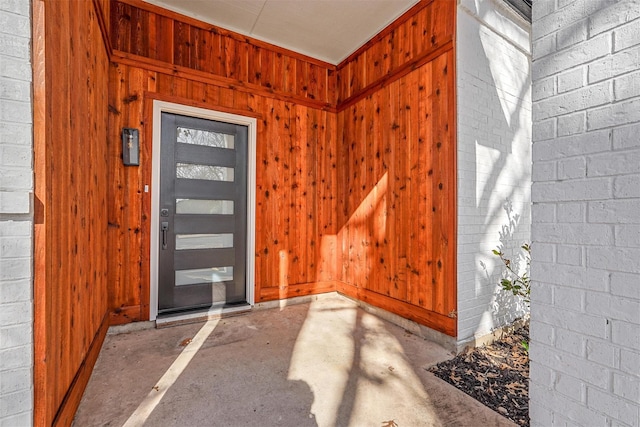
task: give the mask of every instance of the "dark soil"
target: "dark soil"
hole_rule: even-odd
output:
[[[521,342],[529,340],[528,326],[524,326],[506,335],[501,339],[490,345],[473,349],[447,361],[438,364],[430,369],[436,376],[451,384],[490,408],[522,426],[529,426],[528,399],[529,361],[528,354]]]

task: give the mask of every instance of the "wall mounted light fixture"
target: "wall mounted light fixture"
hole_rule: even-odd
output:
[[[130,128],[122,128],[122,145],[123,153],[122,157],[124,165],[132,165],[139,166],[139,133],[138,129]]]

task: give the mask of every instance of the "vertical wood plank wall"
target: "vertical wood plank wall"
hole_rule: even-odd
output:
[[[34,315],[35,425],[69,425],[109,324],[147,319],[149,306],[150,194],[143,187],[151,182],[151,104],[158,99],[257,117],[256,300],[263,301],[337,290],[455,336],[455,79],[453,38],[455,1],[424,0],[337,67],[166,11],[138,0],[33,1],[35,217]],[[122,167],[119,132],[123,126],[141,129],[141,167]]]
[[[336,67],[136,0],[111,1],[110,33],[113,52],[110,70],[108,159],[110,184],[108,209],[110,306],[114,309],[112,324],[145,319],[148,315],[150,220],[150,195],[142,189],[151,182],[151,105],[153,98],[257,117],[259,122],[257,135],[256,300],[261,301],[337,290],[455,336],[455,86],[453,43],[455,3],[447,0],[423,1]],[[122,167],[118,133],[122,127],[141,128],[141,167]]]
[[[339,143],[342,148],[340,170],[344,171],[338,192],[344,199],[339,238],[343,253],[343,267],[337,289],[343,293],[406,317],[450,335],[456,336],[456,233],[455,84],[455,57],[453,53],[455,2],[444,0],[421,3],[340,64],[337,69]]]
[[[109,127],[109,203],[107,207],[109,227],[109,276],[111,305],[114,309],[112,324],[148,318],[150,229],[150,193],[144,193],[144,185],[151,185],[151,109],[153,98],[233,113],[257,117],[256,262],[256,301],[262,301],[336,290],[331,275],[325,271],[330,262],[323,263],[320,251],[324,233],[336,234],[336,199],[331,195],[336,167],[327,164],[326,158],[336,158],[336,115],[330,103],[334,66],[203,24],[141,2],[112,2],[111,23],[112,64],[110,68]],[[122,167],[119,133],[122,127],[141,128],[141,167]]]
[[[106,141],[107,135],[108,58],[99,18],[109,4],[86,1],[62,0],[51,1],[33,0],[34,132],[35,210],[34,321],[34,422],[35,426],[70,425],[108,327],[107,266],[107,159]]]

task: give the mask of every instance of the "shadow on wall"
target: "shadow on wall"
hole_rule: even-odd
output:
[[[502,230],[499,233],[499,244],[495,249],[505,254],[505,257],[510,261],[510,265],[513,271],[518,272],[525,268],[526,260],[521,248],[522,244],[527,242],[520,242],[514,236],[520,224],[521,215],[514,213],[511,201],[507,200],[503,207],[508,219],[508,223],[502,226]],[[528,307],[522,297],[516,297],[510,293],[502,290],[501,286],[497,286],[492,303],[492,313],[502,319],[509,323],[516,319],[513,317],[519,314],[528,312]],[[479,262],[481,267],[485,273],[487,283],[497,283],[503,278],[507,278],[506,269],[498,270],[502,273],[496,278],[496,274],[490,274],[485,263],[481,259]],[[498,263],[498,268],[502,265]]]
[[[482,335],[511,322],[525,313],[525,305],[512,296],[504,294],[499,286],[502,263],[490,251],[500,246],[509,257],[525,241],[529,241],[530,231],[531,131],[531,101],[530,54],[517,45],[525,30],[510,21],[505,12],[486,0],[478,6],[479,12],[473,12],[461,5],[458,14],[458,48],[459,173],[459,269],[458,273],[459,341]],[[496,29],[497,23],[507,24]]]

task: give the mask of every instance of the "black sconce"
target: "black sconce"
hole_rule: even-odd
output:
[[[122,133],[123,165],[132,165],[139,166],[139,133],[138,129],[130,128],[123,128]]]

